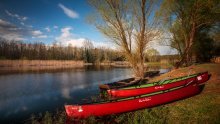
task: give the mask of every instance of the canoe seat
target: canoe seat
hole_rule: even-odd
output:
[[[138,78],[134,80],[130,82],[128,83],[130,84],[139,83],[141,80],[141,78]]]
[[[138,79],[135,79],[129,82],[116,82],[119,84],[123,85],[127,85],[138,84],[141,80],[141,78],[136,78]]]
[[[115,82],[113,86],[106,84],[100,84],[99,87],[101,89],[106,89],[104,90],[108,89],[112,89],[112,87],[117,88],[128,86],[133,85],[139,84],[141,82],[142,78],[131,78],[129,79],[120,81],[116,83]]]

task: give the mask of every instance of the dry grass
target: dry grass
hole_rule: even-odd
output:
[[[64,60],[0,60],[0,74],[14,73],[19,72],[39,71],[52,70],[64,69],[73,68],[82,68],[84,66],[84,62],[82,61]]]
[[[33,66],[78,66],[83,65],[83,61],[79,61],[67,60],[0,60],[0,67],[18,67]]]
[[[218,77],[215,77],[220,75],[220,64],[208,63],[207,64],[195,65],[191,65],[193,66],[183,68],[175,69],[174,69],[167,73],[155,78],[151,79],[150,82],[158,81],[166,78],[173,78],[183,76],[190,74],[193,74],[201,72],[208,71],[212,76],[212,78],[210,79],[216,78]]]

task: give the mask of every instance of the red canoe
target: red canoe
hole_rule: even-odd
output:
[[[202,90],[204,85],[198,85],[198,81],[195,81],[186,86],[181,86],[178,88],[168,90],[158,93],[160,94],[148,95],[144,95],[140,96],[137,98],[133,97],[122,99],[116,100],[118,101],[109,102],[97,103],[82,105],[65,105],[65,109],[68,117],[71,118],[86,118],[90,116],[101,116],[113,114],[122,113],[136,110],[140,109],[153,107],[156,106],[174,101],[182,99],[193,96],[199,94]]]
[[[138,87],[130,87],[118,89],[113,89],[107,90],[109,96],[116,98],[123,97],[127,97],[136,96],[144,94],[148,94],[151,93],[165,90],[169,89],[183,85],[187,85],[187,83],[189,83],[193,81],[198,80],[198,83],[203,83],[207,81],[209,77],[208,74],[208,72],[204,72],[202,73],[196,74],[197,76],[192,77],[182,80],[170,83],[169,83],[158,85]]]

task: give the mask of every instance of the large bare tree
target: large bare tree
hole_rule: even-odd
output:
[[[134,71],[135,76],[140,77],[144,77],[144,65],[145,51],[149,42],[154,40],[158,34],[159,31],[155,29],[155,24],[153,20],[153,12],[155,5],[154,0],[89,0],[90,5],[95,8],[96,12],[94,16],[94,13],[89,19],[91,23],[95,25],[98,30],[106,36],[114,43],[115,43],[125,56],[132,66]]]

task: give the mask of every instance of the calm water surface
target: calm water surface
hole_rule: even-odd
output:
[[[98,96],[99,92],[98,85],[102,83],[107,83],[130,77],[132,76],[132,71],[128,68],[111,68],[101,67],[97,68],[93,67],[87,67],[80,69],[69,69],[57,71],[47,72],[48,71],[40,72],[18,73],[14,74],[0,75],[0,122],[6,123],[23,122],[27,119],[30,118],[31,114],[36,114],[43,113],[47,111],[54,112],[59,109],[64,109],[64,104],[75,104],[84,103],[90,101],[92,96]],[[167,71],[169,69],[159,69],[162,73]]]

